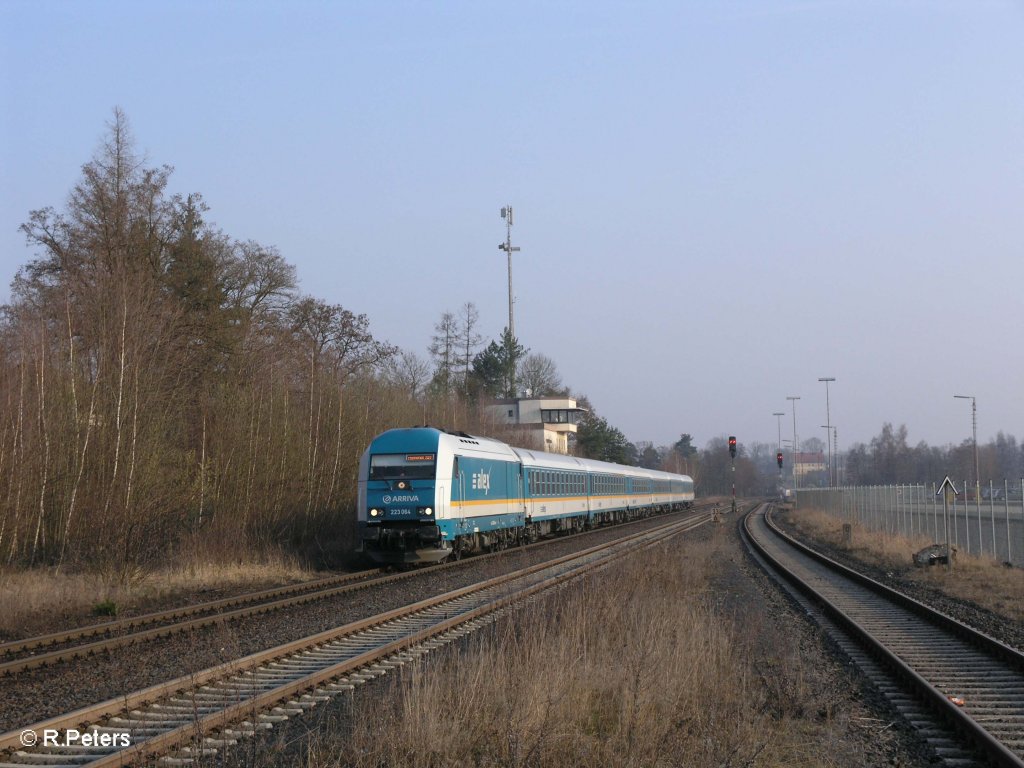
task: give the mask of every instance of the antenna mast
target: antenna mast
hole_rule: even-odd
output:
[[[514,303],[512,279],[512,253],[520,251],[520,247],[513,247],[511,243],[511,228],[513,224],[513,210],[511,206],[506,206],[501,209],[501,217],[506,221],[506,240],[498,246],[499,250],[504,250],[507,255],[508,271],[509,319],[508,326],[510,347],[508,351],[509,359],[509,369],[508,376],[510,397],[515,397],[515,354],[514,309]]]

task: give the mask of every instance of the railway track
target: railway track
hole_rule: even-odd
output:
[[[910,598],[849,569],[793,540],[774,525],[767,504],[744,517],[740,531],[758,560],[786,586],[807,612],[813,615],[922,736],[945,766],[991,765],[1024,768],[1024,654]]]
[[[241,595],[64,631],[0,644],[0,677],[124,647],[167,636],[330,598],[342,594],[418,577],[426,571],[435,573],[504,554],[505,550],[462,560],[445,563],[429,568],[386,574],[380,569],[376,569]],[[524,551],[563,541],[565,537],[556,537],[518,548],[513,551]],[[601,528],[580,535],[609,529]]]
[[[0,735],[0,768],[29,765],[108,766],[150,761],[164,754],[167,764],[186,762],[227,749],[260,729],[299,714],[473,630],[532,595],[560,586],[633,553],[704,524],[713,517],[707,513],[673,521],[568,555],[522,569],[215,667]]]

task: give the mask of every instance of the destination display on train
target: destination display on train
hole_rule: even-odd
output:
[[[405,458],[407,462],[411,462],[434,461],[434,454],[407,454]]]

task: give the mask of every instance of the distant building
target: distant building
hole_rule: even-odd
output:
[[[793,463],[795,476],[802,477],[812,473],[826,471],[827,467],[823,452],[797,452],[794,456]]]
[[[568,454],[570,435],[575,435],[580,417],[587,411],[578,407],[575,399],[563,397],[532,397],[496,400],[488,409],[492,416],[500,423],[516,427],[530,444],[521,446],[555,453]]]

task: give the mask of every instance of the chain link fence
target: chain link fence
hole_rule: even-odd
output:
[[[990,480],[988,485],[971,486],[964,482],[954,484],[958,494],[948,493],[945,500],[938,484],[900,484],[876,486],[848,486],[833,488],[801,489],[797,491],[797,507],[816,508],[874,531],[910,537],[923,536],[941,545],[947,541],[962,552],[1024,567],[1024,477],[1018,482],[1003,481],[1000,485]]]

